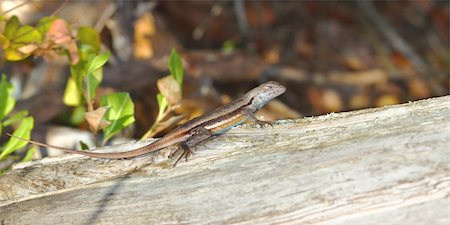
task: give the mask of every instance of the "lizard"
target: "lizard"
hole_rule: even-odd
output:
[[[255,117],[254,113],[264,106],[273,99],[285,92],[286,88],[280,84],[274,81],[268,81],[251,90],[244,95],[229,103],[201,116],[195,118],[179,126],[161,138],[154,142],[133,150],[122,152],[114,152],[104,153],[84,151],[77,150],[55,146],[42,143],[21,138],[8,134],[9,136],[26,141],[32,144],[43,147],[57,149],[68,153],[79,154],[95,158],[116,159],[123,159],[132,158],[158,151],[169,146],[178,145],[176,149],[170,153],[169,157],[174,155],[181,151],[180,156],[176,161],[174,167],[184,156],[187,160],[192,153],[191,147],[212,137],[223,134],[232,128],[241,124],[248,120],[260,125],[271,123],[259,120]]]

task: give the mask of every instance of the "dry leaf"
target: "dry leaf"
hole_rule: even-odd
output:
[[[391,55],[391,59],[395,66],[405,72],[402,74],[407,74],[414,73],[414,69],[413,66],[408,59],[403,55],[399,53],[394,51]]]
[[[307,93],[308,97],[311,104],[315,112],[320,114],[326,112],[338,112],[343,110],[344,105],[341,96],[335,91],[331,89],[319,89],[315,87],[307,89]]]
[[[306,92],[307,94],[308,100],[310,103],[312,108],[315,112],[320,113],[322,112],[321,97],[321,90],[315,87],[309,87]]]
[[[134,27],[134,46],[133,44],[134,52],[134,57],[138,59],[148,59],[153,57],[154,53],[153,47],[151,42],[150,37],[154,35],[156,31],[156,26],[154,17],[149,13],[145,13],[135,22]]]
[[[379,97],[376,102],[376,106],[379,107],[385,106],[388,105],[392,105],[399,104],[400,102],[399,98],[397,96],[390,94],[386,94]]]
[[[47,38],[53,43],[57,45],[59,45],[65,48],[69,51],[71,62],[72,64],[76,64],[79,60],[79,56],[77,46],[75,41],[72,36],[68,25],[64,20],[60,19],[56,19],[51,25],[47,34]]]
[[[86,112],[84,116],[85,118],[92,130],[96,131],[96,132],[102,129],[110,124],[110,122],[103,119],[105,114],[107,110],[107,107],[100,107],[95,110],[90,112]]]
[[[269,121],[278,119],[282,119],[291,118],[291,119],[304,117],[303,116],[303,115],[288,106],[282,102],[276,99],[270,101],[268,105],[257,114],[262,115],[263,115],[264,120],[269,120]]]
[[[181,121],[188,117],[185,115],[179,115],[177,116],[172,116],[166,120],[160,122],[149,136],[149,137],[153,137],[158,134],[162,131],[167,129],[173,127]]]
[[[352,70],[362,70],[366,68],[366,66],[362,60],[359,56],[355,54],[347,53],[342,59],[343,62],[346,67]]]
[[[269,49],[269,50],[264,53],[264,59],[267,63],[271,64],[275,64],[279,63],[280,59],[280,50],[279,46],[276,46]]]
[[[416,99],[422,99],[427,98],[431,96],[431,92],[425,81],[418,79],[412,79],[412,80],[408,82],[408,86],[409,92],[412,97]]]
[[[78,49],[76,44],[75,41],[73,41],[68,44],[67,48],[69,52],[71,63],[73,65],[77,64],[79,60],[79,58]]]
[[[343,110],[343,103],[341,98],[337,92],[333,90],[329,89],[328,90],[324,90],[322,94],[322,106],[326,112],[338,112]]]
[[[355,109],[359,109],[366,108],[370,106],[370,97],[365,93],[360,93],[362,94],[358,94],[351,97],[350,102],[350,108]]]
[[[23,46],[19,48],[18,47],[18,51],[20,51],[20,52],[25,54],[29,54],[35,51],[38,47],[36,44],[30,44]]]
[[[359,85],[364,86],[384,83],[388,80],[389,76],[388,75],[384,70],[378,69],[371,69],[373,70],[368,70],[350,73],[331,73],[329,76],[329,81],[340,85]]]
[[[171,76],[167,76],[163,78],[162,78],[157,81],[157,85],[159,90],[169,103],[169,105],[173,105],[179,102],[182,99],[180,87],[175,79]]]

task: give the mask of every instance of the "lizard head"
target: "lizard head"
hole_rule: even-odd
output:
[[[249,104],[248,108],[254,111],[258,110],[264,106],[271,100],[282,94],[286,91],[286,88],[280,84],[274,81],[270,81],[265,83],[264,83],[257,87],[249,91],[246,96],[250,99],[249,100],[250,104]]]

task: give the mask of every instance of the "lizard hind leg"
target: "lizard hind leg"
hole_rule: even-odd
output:
[[[192,150],[190,148],[186,143],[181,143],[179,147],[171,153],[169,157],[171,158],[177,154],[177,152],[182,151],[179,157],[176,161],[173,166],[177,166],[175,165],[184,157],[186,161],[188,160],[189,156],[194,154]]]
[[[190,146],[194,146],[199,143],[206,140],[211,137],[213,136],[213,135],[210,130],[207,129],[203,127],[197,127],[189,131],[193,134],[192,135],[189,139],[185,141],[180,143],[179,147],[174,151],[171,153],[169,157],[171,158],[177,154],[178,152],[182,151],[179,158],[175,162],[174,166],[184,157],[187,161],[190,155],[193,155],[193,151],[191,150]]]

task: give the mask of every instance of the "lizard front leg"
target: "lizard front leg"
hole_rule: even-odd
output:
[[[254,113],[249,110],[246,110],[246,109],[242,111],[244,115],[245,115],[247,119],[251,120],[252,122],[261,126],[261,127],[265,125],[269,125],[272,126],[272,123],[271,122],[259,120],[259,119],[255,117]]]
[[[171,158],[177,154],[180,154],[180,156],[176,161],[173,166],[177,166],[175,165],[184,157],[186,161],[188,160],[189,156],[193,154],[193,150],[192,152],[191,147],[211,137],[213,133],[209,130],[203,127],[197,127],[192,130],[191,137],[189,138],[185,141],[180,143],[178,148],[177,148],[168,156]],[[182,151],[181,154],[178,152]]]

